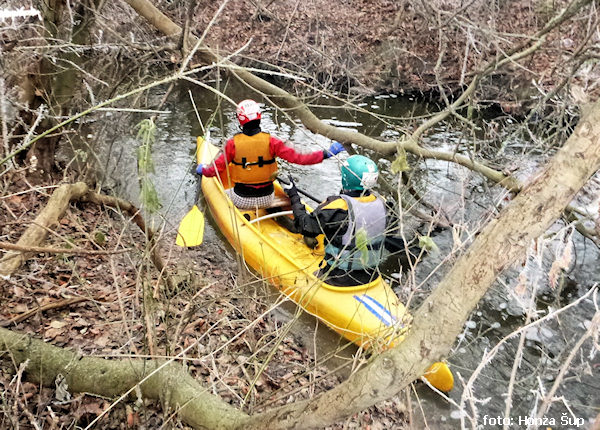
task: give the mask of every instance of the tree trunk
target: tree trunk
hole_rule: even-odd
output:
[[[546,231],[592,175],[600,168],[600,102],[597,102],[586,116],[581,119],[573,134],[547,165],[496,218],[488,224],[414,315],[413,322],[405,340],[398,346],[380,355],[364,369],[352,375],[348,380],[331,390],[309,401],[298,402],[253,416],[239,428],[250,429],[301,429],[318,428],[333,423],[397,394],[406,386],[425,372],[432,362],[440,360],[448,354],[457,336],[462,332],[465,321],[500,273],[524,255],[531,242]]]
[[[81,84],[76,66],[83,63],[84,57],[69,49],[46,53],[39,63],[39,69],[35,79],[35,85],[40,95],[36,95],[32,98],[29,109],[35,111],[43,104],[48,107],[48,112],[39,114],[46,116],[39,124],[36,134],[46,131],[57,124],[55,117],[67,115],[70,107]],[[65,0],[43,0],[37,5],[42,14],[46,31],[47,45],[51,47],[64,37],[65,42],[81,45],[89,42],[89,30],[94,18],[94,12],[82,4],[77,5],[74,16],[74,23],[71,27],[71,21],[63,19],[65,14]],[[40,176],[46,176],[55,171],[55,154],[61,135],[45,137],[33,144],[27,153],[26,158],[30,165],[35,168],[33,177]],[[30,126],[34,125],[35,119],[31,113],[22,111],[21,115]],[[91,5],[98,4],[99,0],[90,0]]]
[[[75,184],[68,184],[62,185],[54,191],[46,205],[20,238],[17,244],[21,247],[36,247],[43,243],[52,227],[56,225],[65,212],[71,200],[77,200],[87,193],[89,187],[84,183],[80,182]],[[7,252],[0,261],[0,277],[8,277],[14,273],[28,257],[28,253],[14,250]]]
[[[28,379],[52,387],[59,373],[65,377],[69,392],[82,392],[95,393],[110,397],[116,397],[126,393],[139,383],[143,398],[159,400],[170,409],[176,410],[183,421],[197,428],[220,429],[229,429],[234,427],[235,423],[243,418],[244,414],[207,391],[180,366],[172,362],[139,359],[123,360],[107,360],[102,358],[84,357],[69,350],[55,347],[38,340],[0,328],[0,351],[7,351],[15,362],[19,364],[28,361],[26,372]]]

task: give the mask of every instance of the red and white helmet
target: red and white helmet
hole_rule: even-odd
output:
[[[247,99],[240,102],[237,106],[237,117],[241,126],[249,122],[257,119],[261,119],[261,110],[259,105],[253,100]]]

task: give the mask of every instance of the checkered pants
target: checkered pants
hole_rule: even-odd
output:
[[[269,195],[257,197],[244,197],[240,196],[235,193],[233,188],[228,188],[226,192],[236,207],[243,210],[256,209],[262,208],[269,207],[273,204],[274,200],[274,192]]]

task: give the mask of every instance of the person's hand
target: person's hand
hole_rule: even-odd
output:
[[[203,171],[204,167],[202,164],[198,164],[198,165],[196,169],[196,173],[201,176],[203,175]]]
[[[345,150],[344,146],[340,143],[336,141],[334,141],[327,150],[324,151],[324,159],[330,158],[332,156],[336,155],[341,152]]]
[[[280,182],[284,191],[290,198],[293,196],[298,195],[298,191],[296,187],[295,183],[292,177],[288,175],[288,182],[286,183],[280,179]]]

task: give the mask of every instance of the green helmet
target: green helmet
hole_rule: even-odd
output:
[[[370,159],[361,155],[352,155],[346,159],[341,168],[341,172],[342,188],[345,190],[362,190],[366,188],[372,188],[377,183],[378,175],[378,170],[376,164]]]

